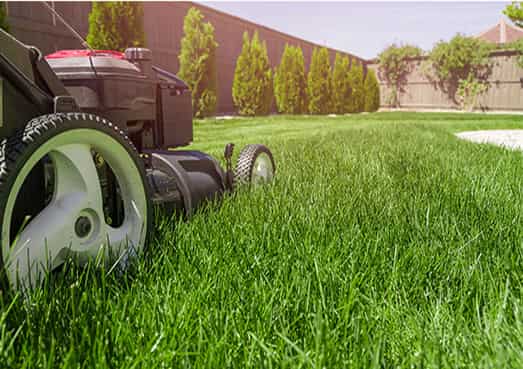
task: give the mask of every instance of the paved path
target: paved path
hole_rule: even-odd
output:
[[[482,131],[470,131],[457,133],[456,136],[462,139],[478,143],[487,143],[496,145],[516,150],[523,150],[523,130],[484,130]]]

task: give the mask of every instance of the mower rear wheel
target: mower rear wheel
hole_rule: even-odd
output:
[[[47,115],[33,119],[19,133],[0,142],[0,223],[1,229],[0,268],[12,287],[30,288],[40,285],[45,274],[63,264],[66,259],[71,257],[81,263],[100,256],[113,263],[124,261],[144,247],[151,225],[152,218],[150,197],[142,161],[131,142],[119,128],[106,120],[89,114],[77,113],[63,113]]]
[[[259,144],[249,144],[243,148],[239,155],[234,173],[234,180],[235,184],[253,185],[256,186],[268,183],[273,180],[275,173],[275,166],[273,156],[270,150],[265,145]]]

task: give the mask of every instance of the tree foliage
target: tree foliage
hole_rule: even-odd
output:
[[[478,80],[471,74],[465,79],[461,79],[459,82],[457,92],[458,101],[460,104],[462,109],[468,111],[473,111],[477,104],[478,97],[487,90],[487,85]]]
[[[218,45],[215,40],[213,26],[209,23],[203,22],[203,16],[199,10],[193,7],[191,7],[184,19],[184,35],[181,41],[181,48],[179,56],[180,68],[178,74],[188,85],[192,92],[193,110],[193,115],[197,117],[213,116],[216,111],[217,97],[216,49]]]
[[[141,2],[131,2],[111,1],[109,2],[93,2],[91,12],[89,16],[89,31],[87,37],[87,41],[91,47],[98,49],[102,49],[122,51],[129,47],[145,46],[145,37],[143,23],[143,10]]]
[[[365,95],[364,111],[369,112],[374,112],[378,110],[380,105],[380,93],[379,84],[375,74],[373,70],[368,69],[364,84]]]
[[[520,68],[523,68],[523,39],[519,39],[511,43],[509,43],[502,45],[503,49],[514,50],[518,51],[519,52],[519,56],[517,59],[517,63]]]
[[[237,60],[232,89],[233,100],[239,114],[251,116],[258,115],[267,115],[271,110],[273,99],[273,95],[272,72],[267,53],[266,43],[259,40],[258,32],[255,32],[251,41],[246,31],[243,36],[243,45],[241,53]]]
[[[348,77],[351,88],[351,96],[349,105],[348,112],[355,113],[364,111],[365,101],[365,97],[364,74],[363,65],[354,61],[349,71]]]
[[[515,1],[508,5],[507,5],[503,12],[507,17],[519,27],[523,27],[523,3],[521,2],[515,2]]]
[[[428,59],[432,66],[437,77],[442,81],[450,81],[464,79],[471,73],[479,77],[483,75],[487,70],[489,65],[488,55],[493,48],[491,44],[477,38],[457,34],[448,42],[442,41],[436,44],[430,53]]]
[[[350,108],[352,95],[352,91],[350,83],[349,72],[349,64],[350,64],[348,56],[343,56],[337,52],[335,59],[332,75],[332,111],[337,114],[342,114],[350,112]]]
[[[442,41],[436,44],[430,53],[428,58],[428,62],[431,68],[428,77],[434,79],[441,88],[448,93],[449,97],[455,100],[458,86],[461,80],[473,79],[485,82],[491,71],[491,62],[489,59],[489,54],[495,46],[477,38],[457,34],[448,42]]]
[[[9,25],[7,21],[7,15],[6,6],[5,2],[0,2],[0,28],[8,32],[9,32]]]
[[[399,94],[404,91],[408,74],[413,70],[413,65],[410,61],[410,59],[421,55],[422,51],[419,47],[407,44],[401,45],[392,44],[380,53],[378,57],[378,61],[379,67],[378,72],[379,76],[392,90],[392,94],[390,97],[390,104],[393,106],[399,106]]]
[[[307,83],[305,75],[304,58],[301,48],[292,46],[286,45],[279,65],[275,72],[274,79],[274,91],[277,108],[280,113],[291,114],[296,114],[305,113],[307,109]]]
[[[329,53],[326,48],[314,48],[311,63],[309,70],[307,83],[309,112],[312,114],[328,114],[331,110],[331,70],[330,66]]]

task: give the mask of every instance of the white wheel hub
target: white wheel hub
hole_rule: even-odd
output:
[[[273,179],[274,175],[274,170],[271,159],[266,153],[263,152],[259,154],[254,163],[252,171],[251,182],[255,185],[259,185],[264,184],[269,182]]]
[[[101,254],[108,256],[120,258],[129,250],[135,251],[145,243],[147,220],[147,199],[140,172],[126,149],[117,141],[106,133],[92,129],[73,129],[54,136],[37,149],[25,164],[15,180],[7,202],[2,227],[2,253],[4,266],[12,284],[16,285],[17,278],[24,284],[37,285],[46,271],[51,270],[63,263],[66,257],[72,254],[78,257],[78,261],[84,262]],[[38,162],[46,155],[50,158],[54,169],[54,188],[52,199],[42,211],[27,222],[25,226],[18,235],[10,235],[10,227],[16,201],[25,179]],[[115,228],[106,223],[103,208],[102,188],[93,157],[93,150],[100,154],[109,165],[115,176],[119,186],[124,209],[124,219],[120,226]]]

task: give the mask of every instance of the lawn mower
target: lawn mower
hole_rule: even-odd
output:
[[[191,92],[185,83],[174,74],[153,65],[151,51],[144,48],[129,48],[123,53],[113,51],[77,50],[60,51],[44,57],[37,48],[26,45],[0,29],[0,222],[1,232],[0,267],[5,286],[17,288],[25,286],[39,286],[44,276],[72,258],[82,264],[101,255],[110,255],[111,260],[123,260],[143,249],[153,226],[153,206],[158,206],[190,216],[196,207],[206,201],[218,198],[234,189],[238,184],[255,185],[272,181],[275,165],[271,151],[264,145],[247,145],[240,153],[234,171],[231,164],[234,145],[228,144],[225,149],[225,169],[210,155],[197,151],[175,149],[190,144],[193,139]]]

